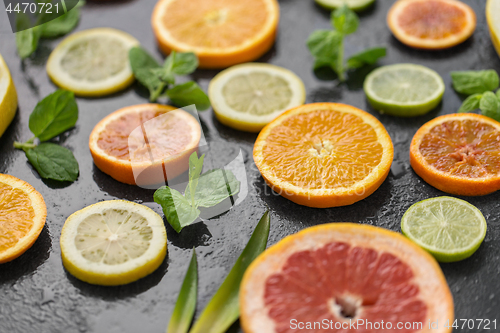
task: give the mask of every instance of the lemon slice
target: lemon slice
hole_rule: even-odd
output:
[[[486,7],[486,14],[488,25],[490,30],[491,38],[497,52],[500,57],[500,0],[488,0]]]
[[[300,78],[292,72],[284,68],[268,64],[254,63],[248,63],[231,67],[216,75],[209,85],[209,96],[217,119],[222,123],[233,128],[250,132],[258,132],[267,124],[283,112],[291,108],[303,104],[305,100],[305,90],[304,85]]]
[[[471,256],[479,247],[485,238],[487,226],[485,218],[477,208],[466,201],[450,197],[443,196],[425,200],[418,202],[410,207],[403,216],[401,223],[402,232],[410,239],[429,252],[440,262],[452,262],[462,260]]]
[[[412,64],[395,64],[378,68],[370,73],[366,78],[364,84],[364,90],[368,100],[374,109],[386,114],[397,116],[408,117],[422,115],[435,108],[440,102],[446,89],[443,81],[439,74],[433,70],[424,66]]]
[[[72,91],[79,96],[103,96],[119,91],[130,85],[135,80],[129,62],[128,53],[131,48],[139,44],[137,40],[128,34],[118,30],[109,28],[96,28],[75,33],[66,38],[54,49],[49,58],[46,67],[48,75],[59,87]]]
[[[0,54],[0,138],[12,121],[15,115],[17,108],[17,93],[12,79],[8,68],[2,56]]]
[[[60,240],[62,259],[65,268],[73,275],[81,280],[92,284],[105,285],[121,285],[135,281],[155,271],[163,261],[166,255],[167,247],[167,239],[165,227],[161,217],[148,207],[131,202],[119,200],[101,202],[87,207],[71,215],[66,221],[63,227]]]

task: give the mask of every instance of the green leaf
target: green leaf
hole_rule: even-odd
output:
[[[195,249],[193,249],[192,257],[185,277],[168,327],[167,333],[187,333],[195,312],[197,299],[198,277],[198,272],[196,254]]]
[[[198,66],[198,59],[196,55],[192,52],[182,52],[178,53],[172,50],[172,52],[165,61],[163,68],[165,68],[169,73],[173,73],[177,75],[185,75],[190,74],[195,71]]]
[[[307,41],[307,46],[311,53],[315,58],[320,59],[322,64],[328,64],[335,61],[338,55],[339,51],[339,46],[341,45],[342,37],[338,32],[330,30],[315,30],[309,37]]]
[[[450,73],[452,80],[453,87],[457,92],[462,93],[467,95],[476,94],[481,94],[487,91],[491,91],[497,89],[500,81],[497,72],[494,70],[484,70],[480,71],[455,71]]]
[[[210,101],[208,97],[202,89],[194,81],[190,81],[183,84],[176,85],[172,88],[167,90],[167,95],[170,99],[173,104],[179,107],[182,107],[194,104],[196,105],[197,110],[204,110],[210,107]]]
[[[162,70],[162,68],[158,63],[146,50],[141,47],[132,47],[129,52],[129,59],[132,70],[137,80],[149,90],[151,97],[155,92],[163,83],[161,79],[157,72],[158,70]]]
[[[64,147],[51,143],[43,143],[36,147],[25,151],[27,157],[29,161],[37,171],[42,178],[51,179],[59,181],[74,181],[78,178],[79,170],[78,162],[76,160],[72,152]]]
[[[78,118],[78,107],[75,100],[73,92],[62,90],[58,90],[49,95],[37,104],[29,119],[29,127],[33,134],[43,142],[48,140],[62,133],[71,128],[75,125]]]
[[[198,217],[201,211],[191,206],[190,202],[178,191],[163,185],[154,194],[154,201],[162,206],[163,212],[167,220],[178,234],[185,226],[191,225]]]
[[[313,65],[313,69],[317,69],[323,67],[330,67],[334,68],[335,65],[336,67],[336,58],[332,59],[322,58],[315,58],[314,64]]]
[[[133,72],[135,69],[148,68],[161,68],[160,64],[149,54],[146,50],[139,46],[130,49],[129,54],[129,59]]]
[[[479,106],[481,110],[483,115],[487,116],[494,119],[498,121],[500,121],[500,101],[497,97],[493,92],[488,91],[484,93],[480,101],[480,106]]]
[[[499,88],[496,92],[496,96],[500,99],[500,90]]]
[[[206,207],[206,208],[215,206],[230,196],[232,196],[239,192],[240,187],[240,183],[230,170],[214,169],[203,174],[199,179],[194,197],[195,202],[197,207]],[[185,195],[189,198],[192,194],[188,185]]]
[[[18,13],[16,19],[16,27],[18,32],[16,32],[16,45],[19,56],[23,59],[27,58],[36,51],[40,37],[41,33],[40,27],[32,27],[32,23],[27,15],[23,13]]]
[[[354,55],[349,58],[347,62],[347,67],[353,69],[362,67],[362,66],[375,64],[379,59],[386,56],[386,47],[376,47],[374,48],[368,49]]]
[[[359,25],[359,19],[355,13],[355,12],[350,9],[345,3],[343,6],[332,12],[331,17],[331,22],[333,27],[341,34],[346,35],[354,33],[357,29]]]
[[[474,94],[465,99],[458,111],[460,113],[473,111],[479,108],[480,105],[480,101],[482,97],[482,94]]]
[[[58,17],[41,25],[40,24],[41,33],[41,37],[46,38],[52,38],[64,35],[68,33],[74,29],[77,25],[79,21],[80,15],[80,7],[86,2],[80,1],[75,7],[65,14]]]
[[[186,197],[191,199],[191,206],[195,207],[195,194],[197,191],[198,181],[203,168],[204,158],[205,155],[203,155],[198,159],[196,151],[189,156],[189,182],[186,189],[185,194]]]
[[[246,270],[253,260],[265,250],[268,238],[270,226],[269,212],[266,212],[261,219],[255,229],[248,243],[228,275],[218,290],[204,310],[189,333],[223,333],[239,318],[239,292],[241,281]]]

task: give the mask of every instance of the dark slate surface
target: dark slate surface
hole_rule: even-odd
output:
[[[380,115],[367,104],[362,88],[362,82],[368,70],[357,72],[345,85],[338,85],[329,72],[312,73],[312,60],[304,43],[314,29],[329,27],[329,13],[316,6],[312,0],[282,0],[280,28],[276,44],[261,60],[291,69],[303,79],[307,90],[307,102],[340,102],[354,105],[375,115],[386,127],[394,142],[395,156],[392,172],[379,189],[367,199],[348,207],[327,209],[313,209],[299,206],[270,192],[250,157],[256,135],[235,131],[220,124],[209,109],[201,115],[205,133],[213,151],[223,159],[231,160],[242,148],[246,165],[250,192],[244,202],[230,211],[209,221],[192,225],[178,235],[168,226],[168,257],[157,271],[136,283],[120,287],[98,287],[81,282],[64,271],[60,258],[59,235],[65,219],[73,212],[98,201],[118,198],[143,203],[161,213],[160,207],[152,201],[153,192],[118,183],[98,170],[93,164],[87,143],[90,132],[96,123],[106,115],[122,107],[146,102],[145,91],[135,85],[120,93],[100,99],[78,98],[80,117],[76,127],[57,140],[73,151],[80,164],[81,175],[75,183],[62,185],[41,180],[28,163],[23,153],[12,148],[13,140],[29,140],[28,118],[37,101],[57,89],[47,77],[44,66],[51,51],[62,39],[43,41],[35,57],[22,63],[16,54],[14,34],[4,33],[0,36],[0,50],[11,70],[19,96],[19,110],[13,122],[0,140],[0,173],[10,174],[29,182],[45,197],[48,210],[47,223],[35,245],[23,256],[12,262],[0,266],[0,332],[164,332],[173,308],[190,257],[191,247],[197,247],[200,279],[198,315],[213,295],[246,243],[260,216],[269,208],[272,218],[270,243],[274,244],[285,236],[310,226],[330,222],[349,221],[375,225],[398,231],[401,217],[410,205],[420,200],[445,194],[424,183],[410,168],[408,153],[411,138],[419,127],[437,115],[456,112],[462,100],[451,88],[449,72],[453,70],[493,68],[500,71],[500,61],[490,41],[485,20],[484,1],[467,0],[477,13],[478,27],[473,37],[458,47],[438,52],[417,51],[403,45],[393,38],[385,23],[385,15],[393,1],[378,0],[375,6],[362,14],[359,32],[346,39],[346,51],[348,55],[367,47],[387,45],[388,55],[380,64],[411,62],[431,67],[441,74],[447,84],[443,102],[437,109],[422,117],[406,119]],[[461,262],[441,265],[454,297],[457,318],[487,319],[500,321],[500,192],[483,197],[464,198],[482,211],[488,221],[488,232],[483,244],[474,256]],[[77,30],[99,27],[112,27],[124,30],[139,39],[144,46],[158,58],[162,59],[150,27],[150,18],[155,0],[134,0],[99,4],[90,2],[83,9],[83,15]],[[205,90],[216,71],[198,70],[193,77]],[[230,332],[241,332],[236,323]]]

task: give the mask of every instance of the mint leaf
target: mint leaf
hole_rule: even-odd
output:
[[[41,37],[46,38],[53,38],[64,35],[72,31],[77,25],[79,21],[80,16],[80,12],[79,8],[85,4],[85,1],[80,1],[76,6],[65,14],[58,17],[41,25],[40,24],[41,33]]]
[[[195,312],[197,299],[198,277],[198,271],[196,253],[194,247],[193,250],[192,257],[176,302],[172,316],[167,329],[167,333],[187,333]]]
[[[341,34],[346,35],[354,33],[357,29],[359,25],[359,19],[355,13],[355,12],[350,9],[345,3],[343,6],[332,12],[331,17],[331,23],[334,28]]]
[[[201,211],[191,206],[190,202],[178,191],[163,185],[154,194],[154,201],[162,206],[163,212],[167,220],[178,234],[185,226],[191,225],[198,217]]]
[[[174,51],[165,59],[164,67],[167,72],[172,73],[178,75],[185,75],[190,74],[195,71],[198,66],[198,58],[194,53],[190,52],[182,52],[178,53]]]
[[[74,181],[78,178],[79,170],[78,162],[76,160],[72,152],[64,147],[51,143],[43,143],[36,147],[25,151],[27,157],[29,161],[37,171],[42,178],[51,179],[59,181]]]
[[[16,27],[18,32],[16,32],[16,45],[19,56],[23,59],[27,58],[36,51],[41,34],[40,27],[35,27],[29,28],[32,26],[31,22],[29,18],[26,14],[22,13],[18,13],[16,19]]]
[[[227,198],[234,195],[239,192],[240,187],[240,183],[231,171],[219,169],[214,169],[205,173],[199,177],[194,199],[197,207],[206,207],[206,208],[215,206]],[[186,197],[192,196],[192,193],[188,185],[185,192]]]
[[[307,46],[311,53],[315,58],[322,59],[322,63],[326,64],[335,61],[338,54],[339,48],[342,41],[342,36],[338,32],[330,30],[315,30],[309,37],[307,41]]]
[[[203,168],[204,158],[205,155],[203,155],[198,159],[196,151],[189,156],[189,182],[186,188],[185,192],[185,196],[191,199],[191,205],[195,208],[195,195],[197,189],[199,178]]]
[[[149,53],[141,47],[133,47],[129,52],[129,60],[133,73],[137,80],[149,90],[150,96],[163,84],[159,76],[155,71],[162,69],[155,59],[149,55]]]
[[[480,101],[482,97],[482,94],[474,94],[465,99],[458,111],[458,113],[469,112],[473,111],[479,108],[480,106]]]
[[[494,70],[484,70],[480,71],[455,71],[450,73],[452,79],[452,83],[453,87],[457,92],[468,95],[475,94],[481,94],[487,91],[491,91],[497,89],[500,81],[497,72]]]
[[[377,63],[378,59],[386,56],[386,47],[375,47],[361,52],[354,55],[349,58],[347,62],[347,68],[353,68],[351,69],[359,68],[365,65],[371,65]]]
[[[78,107],[75,100],[73,92],[62,90],[58,90],[49,95],[37,104],[29,119],[29,127],[33,134],[43,142],[48,140],[62,133],[71,128],[75,125],[78,118]]]
[[[270,223],[269,212],[266,212],[262,217],[256,227],[249,241],[224,281],[210,301],[189,333],[221,333],[226,332],[231,325],[237,320],[240,314],[239,307],[239,294],[241,282],[246,271],[250,264],[266,249],[270,227]]]
[[[202,89],[194,81],[190,81],[183,84],[177,85],[172,88],[167,90],[166,94],[170,99],[173,104],[179,107],[182,107],[194,104],[196,105],[197,110],[204,110],[210,108],[210,101],[208,97]]]
[[[500,101],[497,97],[493,92],[488,91],[484,93],[480,101],[480,105],[479,106],[481,110],[483,115],[487,116],[494,119],[498,121],[500,121]]]

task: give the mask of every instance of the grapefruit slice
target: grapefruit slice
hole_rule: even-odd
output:
[[[392,331],[450,333],[452,328],[446,328],[442,323],[453,323],[454,311],[452,296],[440,267],[431,255],[400,234],[377,227],[347,223],[336,223],[312,227],[284,239],[270,248],[258,257],[247,270],[242,281],[240,292],[241,325],[245,333],[340,332],[387,332]],[[441,323],[437,329],[429,329],[429,321]]]
[[[469,113],[460,113],[441,116],[434,119],[423,125],[413,137],[410,148],[410,163],[416,173],[428,183],[438,189],[450,194],[474,196],[487,194],[500,190],[500,123],[486,116]]]
[[[46,218],[46,206],[43,197],[31,185],[24,181],[12,176],[4,174],[0,174],[0,264],[11,261],[20,256],[32,246],[39,236],[45,224]]]
[[[476,16],[474,11],[467,5],[460,1],[452,0],[406,0],[402,1],[396,1],[388,12],[387,21],[389,28],[397,39],[408,46],[425,49],[442,49],[451,47],[460,44],[472,35],[476,27]]]
[[[275,192],[296,203],[307,206],[321,208],[349,205],[365,198],[371,194],[380,186],[387,176],[393,159],[393,147],[391,139],[384,127],[376,118],[364,111],[348,105],[332,103],[314,103],[300,106],[287,111],[267,125],[260,133],[254,146],[253,156],[255,163],[266,182]]]
[[[196,151],[201,137],[201,128],[197,120],[186,111],[169,106],[154,104],[141,104],[120,109],[107,116],[96,125],[90,135],[89,146],[95,165],[103,172],[122,183],[137,185],[152,185],[164,182],[167,178],[171,179],[187,170],[189,157],[192,152]]]
[[[279,8],[276,0],[259,0],[245,1],[223,0],[212,1],[200,0],[159,0],[153,12],[152,19],[152,26],[161,50],[168,54],[173,50],[182,52],[191,51],[197,54],[200,68],[222,68],[237,64],[254,60],[258,58],[270,49],[274,42],[279,18]]]

